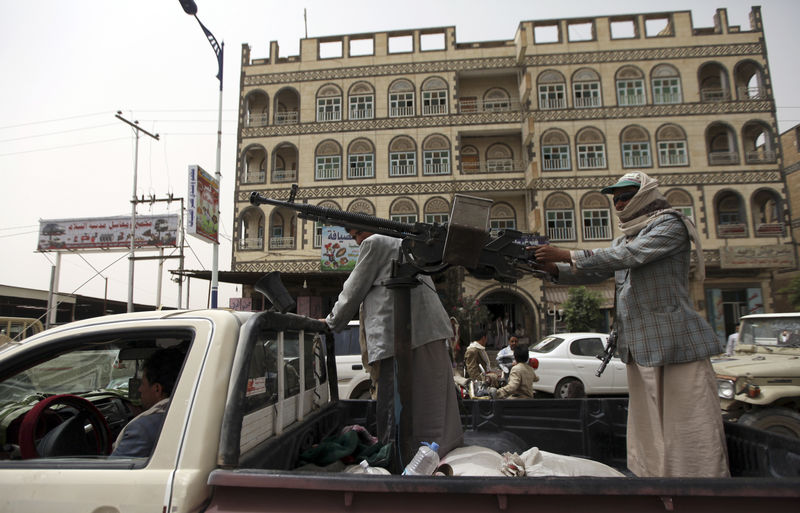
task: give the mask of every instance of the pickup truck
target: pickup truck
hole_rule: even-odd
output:
[[[332,340],[322,322],[293,314],[209,310],[140,312],[89,319],[58,327],[0,348],[0,511],[118,512],[331,511],[598,511],[796,511],[800,502],[800,441],[739,424],[725,423],[732,479],[639,479],[625,470],[626,398],[557,399],[464,401],[462,419],[468,444],[518,453],[536,445],[540,450],[596,460],[619,470],[627,477],[503,477],[379,475],[297,470],[300,453],[352,424],[371,428],[375,416],[373,400],[338,400]],[[139,411],[134,391],[143,360],[157,348],[178,347],[186,353],[160,435],[149,458],[111,458],[110,447],[117,434]]]

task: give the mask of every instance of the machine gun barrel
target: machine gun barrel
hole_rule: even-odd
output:
[[[421,230],[414,224],[390,220],[360,213],[348,212],[336,209],[307,204],[296,203],[292,201],[284,201],[268,198],[256,192],[252,192],[250,196],[250,203],[254,205],[266,204],[275,206],[288,208],[297,211],[299,218],[311,220],[326,224],[342,226],[348,229],[356,229],[403,239],[407,237],[415,238],[422,235]]]

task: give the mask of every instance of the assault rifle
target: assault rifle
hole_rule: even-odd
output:
[[[596,377],[600,377],[616,351],[617,345],[617,331],[614,329],[612,329],[606,346],[603,353],[597,356],[602,362],[596,373]]]
[[[450,221],[446,224],[414,222],[408,223],[385,219],[361,213],[348,212],[294,201],[297,193],[297,186],[293,184],[288,201],[268,198],[256,192],[251,193],[250,203],[254,205],[265,204],[297,211],[299,218],[317,222],[326,225],[334,225],[404,239],[401,246],[404,261],[423,274],[435,274],[452,265],[462,265],[475,277],[481,279],[493,279],[507,283],[514,283],[526,273],[543,273],[535,261],[534,251],[525,247],[546,243],[547,238],[508,229],[502,230],[495,236],[491,236],[487,230],[490,200],[462,195],[455,195]]]

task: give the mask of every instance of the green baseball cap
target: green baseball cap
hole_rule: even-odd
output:
[[[600,192],[604,194],[612,194],[614,190],[620,188],[633,186],[637,187],[641,187],[641,179],[638,173],[627,173],[620,178],[618,182],[610,186],[604,187]]]

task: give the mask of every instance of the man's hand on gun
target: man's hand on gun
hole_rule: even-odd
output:
[[[526,250],[533,250],[537,266],[549,274],[558,276],[558,271],[556,264],[560,262],[571,263],[571,256],[569,250],[563,249],[547,244],[546,245],[532,246],[526,247]]]

